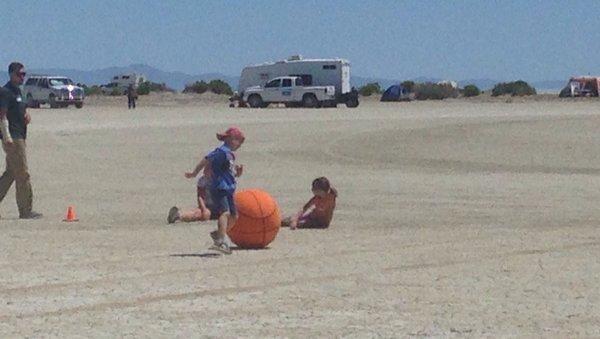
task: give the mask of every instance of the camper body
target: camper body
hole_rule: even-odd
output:
[[[349,107],[354,107],[358,106],[358,93],[350,84],[350,64],[347,60],[341,59],[304,59],[298,55],[285,60],[255,65],[246,67],[242,70],[238,90],[239,96],[243,98],[247,88],[255,86],[259,86],[263,87],[268,81],[277,77],[289,76],[293,76],[301,78],[304,86],[333,86],[335,89],[335,97],[336,103],[344,103]]]
[[[129,86],[132,85],[136,88],[143,82],[147,81],[144,75],[135,73],[128,74],[124,74],[116,75],[112,78],[110,83],[100,87],[104,94],[110,94],[116,91],[120,93],[125,94]]]
[[[129,87],[127,86],[132,85],[135,87],[139,86],[142,83],[146,81],[146,80],[145,76],[140,74],[135,73],[132,73],[128,74],[123,74],[114,76],[111,81],[112,83],[116,83],[119,87]]]

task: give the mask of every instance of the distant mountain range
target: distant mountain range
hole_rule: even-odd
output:
[[[181,72],[171,72],[165,71],[143,64],[133,64],[133,65],[122,67],[112,67],[86,71],[70,69],[59,69],[55,68],[43,69],[31,69],[27,71],[31,74],[46,74],[67,76],[77,83],[82,83],[90,86],[104,84],[108,83],[114,75],[130,73],[134,72],[144,74],[150,81],[167,84],[168,86],[177,90],[182,90],[187,84],[202,80],[207,81],[215,79],[220,79],[225,81],[231,85],[236,90],[239,80],[239,76],[230,76],[219,73],[205,73],[196,75],[192,75]],[[412,80],[416,82],[436,82],[447,79],[420,77],[412,79],[390,79],[356,76],[352,76],[351,81],[353,86],[359,87],[372,82],[378,82],[383,89],[405,80]],[[568,79],[562,80],[548,80],[544,81],[530,82],[536,89],[544,91],[557,91],[564,87]],[[501,80],[485,79],[468,79],[456,81],[460,87],[470,84],[473,84],[483,90],[491,89],[497,83],[502,82]],[[3,72],[0,75],[0,82],[5,83],[7,80],[7,74]]]

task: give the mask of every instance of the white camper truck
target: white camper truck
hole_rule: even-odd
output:
[[[239,97],[243,98],[245,90],[250,87],[259,86],[263,87],[268,81],[277,77],[288,76],[292,76],[301,78],[304,86],[335,86],[335,103],[343,103],[350,107],[357,107],[359,103],[358,98],[358,92],[350,84],[350,64],[347,60],[341,59],[304,59],[300,56],[294,56],[285,60],[244,67],[242,71],[240,79],[238,91]]]
[[[129,74],[125,74],[117,75],[113,77],[111,83],[115,83],[119,86],[123,87],[127,87],[130,85],[132,85],[136,87],[140,85],[142,83],[146,81],[145,76],[141,74],[131,73]]]
[[[105,85],[100,86],[102,90],[105,94],[109,94],[116,90],[124,94],[129,86],[132,85],[136,88],[142,83],[146,81],[145,75],[134,73],[129,74],[124,74],[116,75],[112,78],[110,83]]]

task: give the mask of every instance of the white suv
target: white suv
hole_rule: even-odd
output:
[[[84,91],[81,87],[74,85],[71,79],[61,76],[32,75],[28,79],[23,87],[23,91],[26,97],[28,107],[37,108],[42,104],[49,104],[51,108],[66,107],[70,105],[74,105],[78,108],[83,108]]]

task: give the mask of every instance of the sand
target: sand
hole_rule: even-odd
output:
[[[384,103],[365,99],[357,109],[228,109],[226,99],[142,98],[136,111],[127,111],[125,99],[92,99],[83,109],[33,110],[28,142],[30,170],[35,193],[34,208],[46,215],[42,221],[18,221],[13,188],[0,206],[0,332],[3,337],[127,336],[156,337],[220,336],[231,337],[463,337],[600,337],[600,240],[599,236],[600,102],[592,100],[451,100],[440,102]],[[329,230],[282,230],[267,250],[237,250],[230,256],[213,257],[207,251],[214,222],[166,225],[166,214],[171,205],[194,206],[194,182],[183,177],[205,153],[217,146],[214,134],[232,123],[246,130],[247,138],[237,157],[246,166],[239,188],[260,187],[272,193],[285,213],[295,212],[310,196],[310,181],[318,176],[328,176],[339,191],[338,207]],[[62,223],[68,204],[76,207],[79,223]]]

